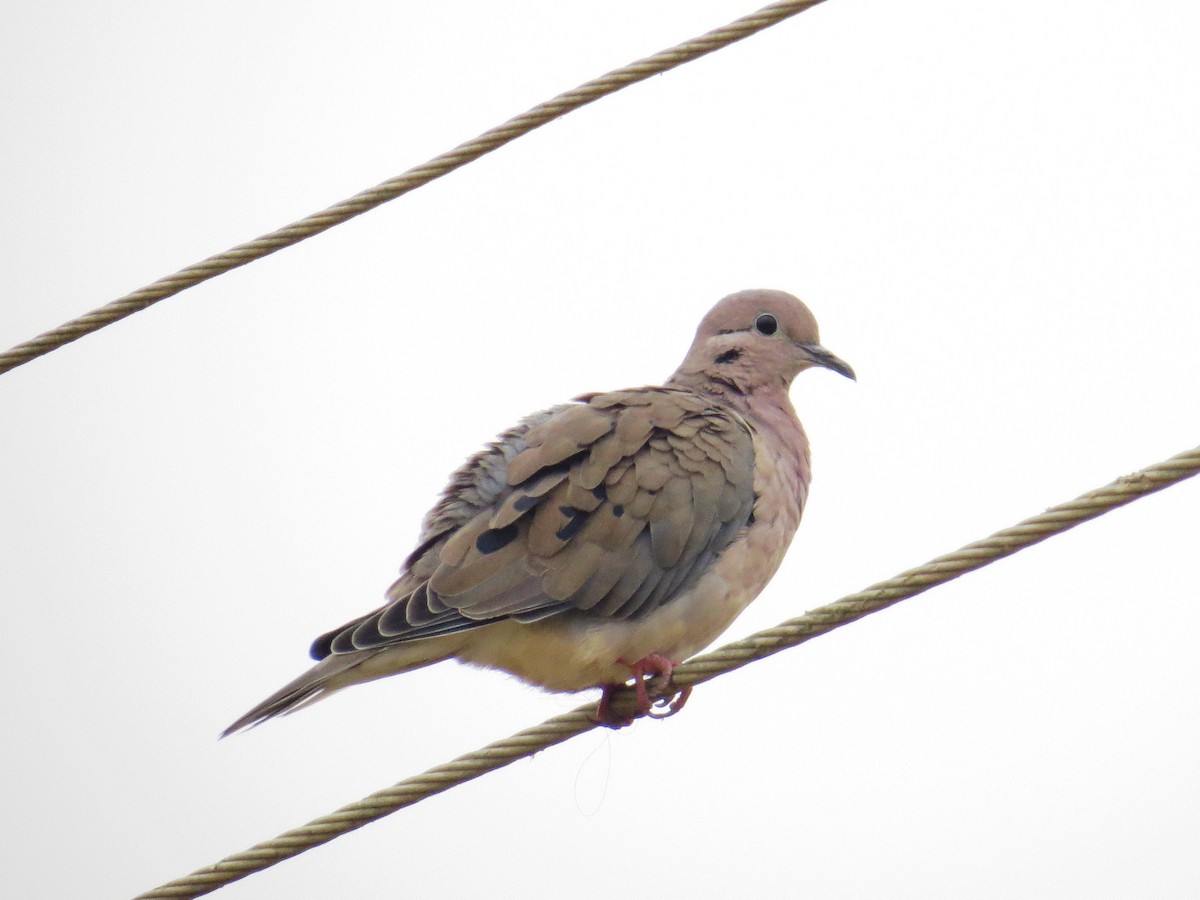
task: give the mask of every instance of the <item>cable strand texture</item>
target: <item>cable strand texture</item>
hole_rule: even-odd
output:
[[[983,539],[783,623],[694,658],[676,667],[670,692],[708,680],[828,632],[991,563],[1130,502],[1200,473],[1200,446],[1058,505]],[[323,843],[407,806],[595,728],[596,703],[584,705],[405,780],[311,822],[139,896],[138,900],[197,897]],[[614,699],[615,712],[633,712],[631,688]]]
[[[812,7],[825,0],[781,0],[705,34],[608,73],[542,103],[496,127],[389,180],[277,230],[198,262],[0,353],[0,375],[8,371],[200,283],[305,240],[428,183],[564,115],[627,86],[709,54]]]

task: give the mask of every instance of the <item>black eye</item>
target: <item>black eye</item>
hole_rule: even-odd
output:
[[[755,321],[755,326],[756,330],[765,335],[773,335],[778,329],[778,323],[775,317],[769,314],[760,314]]]

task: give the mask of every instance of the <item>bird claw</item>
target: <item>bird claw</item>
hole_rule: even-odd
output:
[[[664,708],[662,712],[656,712],[651,708],[646,713],[650,718],[661,719],[669,718],[683,709],[692,691],[692,687],[688,686],[672,696],[665,695],[658,698],[652,706]]]
[[[671,717],[682,709],[691,693],[691,686],[668,694],[672,686],[671,676],[676,663],[657,653],[646,656],[634,663],[621,659],[617,661],[630,667],[634,682],[633,686],[637,703],[632,717],[617,717],[611,709],[611,700],[615,693],[626,685],[604,685],[596,716],[596,722],[606,727],[617,728],[628,726],[638,717],[647,716],[657,719]],[[662,708],[661,712],[654,712],[655,707]],[[655,696],[651,700],[651,690]]]
[[[603,685],[602,690],[602,695],[596,713],[595,720],[598,725],[614,729],[625,727],[633,723],[635,717],[619,717],[611,710],[611,700],[616,691],[620,690],[625,685]]]

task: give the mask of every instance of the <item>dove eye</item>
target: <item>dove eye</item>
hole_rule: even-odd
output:
[[[755,321],[755,329],[762,334],[769,336],[775,334],[778,329],[778,324],[777,320],[773,315],[767,314],[760,314]]]

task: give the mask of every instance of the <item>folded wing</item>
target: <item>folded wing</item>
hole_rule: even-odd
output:
[[[419,547],[408,559],[400,579],[389,589],[387,605],[317,639],[311,653],[317,659],[465,630],[506,618],[527,622],[563,614],[624,619],[644,615],[668,602],[689,586],[750,521],[754,500],[754,447],[748,424],[733,411],[689,391],[649,388],[588,396],[530,417],[467,462],[456,474],[425,522]]]

